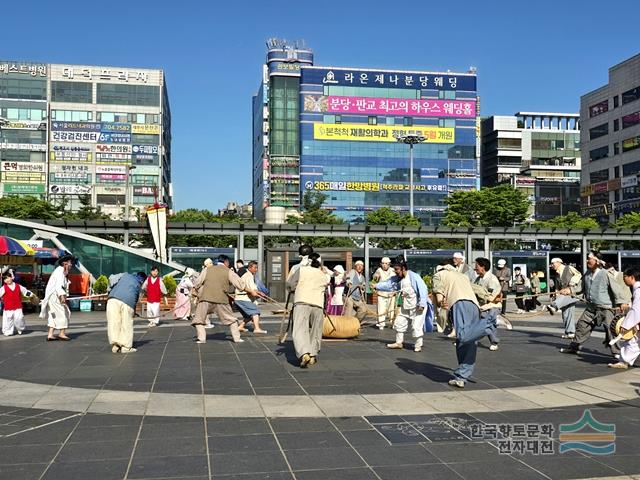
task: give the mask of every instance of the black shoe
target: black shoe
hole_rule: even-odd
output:
[[[579,347],[574,347],[571,346],[567,347],[563,347],[559,349],[560,353],[569,354],[576,354],[576,356],[579,352]]]

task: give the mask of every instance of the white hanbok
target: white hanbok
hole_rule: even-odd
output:
[[[47,284],[44,298],[41,304],[41,309],[40,318],[47,319],[48,327],[60,330],[68,328],[70,317],[70,311],[67,304],[60,301],[60,296],[69,296],[69,281],[66,275],[63,266],[58,266],[51,275]]]
[[[640,281],[636,281],[633,286],[633,297],[631,307],[622,323],[623,328],[629,330],[639,325],[640,323]],[[620,359],[632,366],[640,355],[640,347],[638,338],[638,334],[630,340],[622,343],[621,344]]]

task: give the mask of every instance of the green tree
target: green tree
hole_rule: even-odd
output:
[[[365,215],[365,223],[368,225],[388,225],[397,226],[420,227],[420,220],[408,214],[403,214],[388,207],[384,207],[368,213]],[[375,237],[371,239],[372,244],[384,249],[400,249],[411,248],[413,243],[412,239],[404,238],[395,238]]]
[[[168,235],[167,244],[171,246],[202,246],[223,248],[231,246],[236,246],[237,240],[237,236],[221,235]],[[200,209],[191,208],[182,210],[176,212],[168,218],[168,222],[216,223],[223,222],[233,222],[228,218],[222,218],[210,211],[205,209]]]
[[[582,217],[576,212],[571,212],[566,215],[554,217],[552,220],[534,222],[533,226],[536,226],[544,228],[560,228],[583,229],[592,229],[600,227],[597,221],[590,217]]]
[[[58,219],[65,217],[64,206],[55,206],[48,202],[32,196],[8,196],[0,198],[0,216],[18,219]]]
[[[614,228],[621,229],[640,229],[640,213],[636,212],[632,212],[622,216],[610,225]]]
[[[303,198],[302,205],[303,211],[301,216],[287,216],[287,223],[292,224],[300,224],[329,225],[344,224],[343,220],[323,207],[324,203],[327,199],[326,195],[319,192],[306,192]],[[348,238],[336,237],[299,237],[299,243],[307,243],[319,248],[326,247],[354,247],[354,241]]]
[[[100,275],[96,280],[93,285],[93,288],[94,294],[99,295],[106,294],[108,290],[109,284],[108,278],[104,275]]]
[[[502,184],[494,187],[483,188],[478,191],[457,191],[445,200],[448,208],[443,221],[444,225],[456,227],[490,226],[513,226],[524,221],[529,208],[529,204],[524,194],[519,190],[508,184]]]
[[[79,196],[80,208],[75,212],[67,212],[64,214],[64,218],[70,220],[107,220],[111,218],[110,216],[102,212],[100,207],[93,207],[91,204],[91,196],[87,194]]]

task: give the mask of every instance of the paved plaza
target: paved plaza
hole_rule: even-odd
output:
[[[602,334],[594,335],[580,356],[560,355],[560,318],[546,315],[516,319],[513,331],[499,330],[502,342],[497,352],[488,351],[488,340],[481,340],[474,380],[463,390],[454,390],[446,384],[456,363],[452,341],[438,334],[428,335],[423,351],[385,349],[394,334],[367,327],[356,341],[324,341],[318,364],[306,370],[297,367],[291,343],[277,345],[278,317],[266,317],[267,336],[244,335],[245,343],[234,344],[220,325],[209,331],[207,344],[193,343],[194,330],[183,322],[168,321],[158,328],[146,329],[146,322],[136,321],[135,354],[113,354],[107,345],[104,312],[73,313],[69,342],[45,342],[44,327],[33,314],[26,317],[31,331],[19,337],[0,339],[0,479],[16,479],[405,479],[516,478],[520,479],[609,478],[640,478],[637,436],[640,429],[640,368],[617,373],[608,368]],[[561,453],[560,425],[577,423],[587,408],[599,424],[615,424],[615,452],[605,456],[576,450]]]

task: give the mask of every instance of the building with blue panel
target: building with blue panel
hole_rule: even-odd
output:
[[[409,213],[410,197],[409,146],[398,141],[399,136],[416,135],[425,140],[414,147],[413,189],[414,215],[427,225],[439,225],[446,209],[445,200],[453,191],[477,189],[479,184],[477,146],[479,113],[475,71],[465,73],[388,70],[313,66],[311,57],[293,68],[267,69],[269,76],[261,87],[262,93],[267,83],[270,90],[262,109],[268,119],[262,131],[256,133],[258,108],[259,93],[254,99],[254,206],[257,216],[261,217],[255,202],[261,200],[263,209],[269,206],[299,207],[301,198],[308,192],[320,192],[326,195],[325,207],[350,223],[363,222],[367,212],[386,206],[404,213]],[[285,115],[297,116],[297,124],[288,116],[282,126],[298,130],[286,133],[285,142],[291,150],[281,155],[279,122],[276,118],[279,100],[287,105]],[[282,202],[282,194],[274,195],[274,189],[289,191],[289,202]],[[290,98],[297,87],[298,103],[294,109]],[[266,147],[256,155],[256,145],[261,137]],[[277,89],[285,90],[277,97]]]

